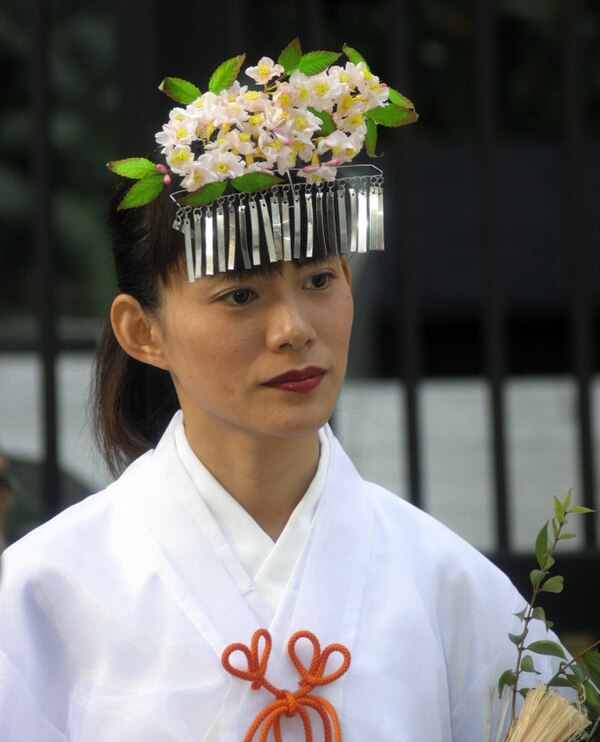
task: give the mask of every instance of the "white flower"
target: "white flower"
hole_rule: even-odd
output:
[[[215,175],[215,179],[219,181],[227,179],[235,178],[242,175],[245,169],[245,164],[241,157],[230,152],[224,152],[216,150],[204,153],[198,157],[198,164],[210,171]]]
[[[326,71],[310,77],[311,105],[317,110],[332,111],[334,106],[334,99],[338,97],[342,94],[342,86],[339,80],[335,75],[331,76]]]
[[[331,181],[335,180],[337,169],[336,167],[326,163],[319,165],[310,165],[302,168],[298,173],[299,176],[305,178],[308,183],[318,183],[324,181]]]
[[[208,183],[213,182],[217,179],[215,173],[205,167],[196,161],[192,166],[185,177],[182,180],[181,184],[183,188],[190,192],[196,191]]]
[[[194,163],[194,158],[190,147],[186,145],[182,146],[179,145],[171,147],[166,147],[162,150],[166,157],[166,161],[171,171],[180,175],[186,175],[191,169]]]
[[[364,139],[358,133],[349,134],[337,130],[319,141],[317,148],[318,153],[322,155],[330,151],[338,163],[351,161],[358,153],[362,147]]]
[[[245,70],[246,74],[260,84],[266,85],[273,77],[279,77],[284,71],[283,65],[275,64],[271,58],[263,56],[255,67],[250,67]]]
[[[157,143],[166,146],[189,145],[196,139],[196,122],[187,115],[185,109],[174,109],[171,113],[170,120],[155,137]]]

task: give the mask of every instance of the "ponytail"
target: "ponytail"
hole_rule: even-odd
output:
[[[107,320],[97,346],[92,398],[96,440],[111,473],[118,475],[126,465],[156,445],[179,405],[172,379],[167,371],[143,363],[129,356],[120,346],[114,334],[111,324]],[[109,215],[109,222],[113,236],[113,250],[117,281],[120,292],[133,296],[147,312],[156,311],[160,304],[160,289],[166,287],[174,272],[182,269],[182,252],[177,233],[172,229],[173,205],[167,193],[163,194],[148,206],[119,211],[117,205],[130,183],[124,182],[113,198]]]

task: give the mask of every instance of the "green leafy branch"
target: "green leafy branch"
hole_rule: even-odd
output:
[[[515,722],[517,693],[525,697],[530,689],[518,687],[522,673],[541,674],[536,670],[533,657],[525,651],[535,654],[558,657],[563,661],[554,677],[548,682],[549,686],[575,688],[581,703],[585,705],[591,720],[595,722],[591,734],[600,725],[600,654],[596,649],[600,642],[596,642],[569,661],[561,645],[551,640],[542,640],[526,643],[531,621],[535,619],[543,622],[548,630],[554,624],[547,619],[543,608],[536,604],[541,593],[562,593],[564,586],[564,577],[550,574],[555,564],[554,555],[559,542],[574,538],[576,534],[566,531],[570,515],[592,513],[591,509],[581,506],[571,506],[572,494],[571,489],[563,501],[554,497],[554,517],[544,525],[537,535],[535,543],[535,552],[538,568],[531,570],[530,577],[532,595],[528,606],[515,615],[524,623],[520,634],[509,634],[509,639],[518,647],[515,667],[504,672],[499,679],[498,690],[500,697],[506,687],[512,688],[511,724]],[[586,739],[594,738],[588,735]]]

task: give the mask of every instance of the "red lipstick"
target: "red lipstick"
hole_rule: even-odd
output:
[[[310,366],[303,369],[291,370],[262,383],[266,386],[284,391],[300,393],[308,393],[317,387],[326,373],[323,368]]]

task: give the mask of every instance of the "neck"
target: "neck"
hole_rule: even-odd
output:
[[[225,435],[207,435],[205,431],[190,430],[186,424],[186,435],[193,451],[217,480],[273,540],[277,540],[293,511],[302,498],[315,475],[319,459],[319,441],[317,432],[295,437],[249,436],[245,433],[229,432]]]

